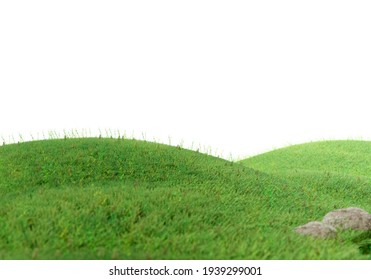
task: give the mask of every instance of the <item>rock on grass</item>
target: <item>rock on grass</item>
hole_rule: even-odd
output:
[[[364,210],[360,208],[351,207],[349,208],[340,209],[327,213],[323,219],[323,223],[341,229],[367,230],[371,230],[371,215]]]
[[[336,229],[332,226],[321,222],[315,221],[314,222],[310,222],[304,225],[300,226],[295,229],[296,232],[303,235],[310,235],[316,237],[326,238],[331,237],[335,237],[336,235]]]

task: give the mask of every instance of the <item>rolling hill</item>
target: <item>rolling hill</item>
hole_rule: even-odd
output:
[[[368,235],[364,233],[343,232],[335,239],[320,240],[296,235],[293,228],[310,220],[317,219],[337,207],[358,206],[370,211],[370,181],[368,176],[369,142],[346,142],[310,143],[300,147],[294,146],[237,162],[233,162],[177,147],[137,140],[101,138],[67,138],[5,145],[0,148],[0,259],[370,259],[370,254],[367,250]]]

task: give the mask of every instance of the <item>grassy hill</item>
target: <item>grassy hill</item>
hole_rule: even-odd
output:
[[[294,227],[322,217],[335,208],[353,206],[371,210],[369,181],[367,166],[371,144],[367,142],[328,142],[295,146],[265,154],[236,163],[176,147],[136,140],[118,139],[81,138],[37,141],[0,146],[0,259],[371,259],[367,249],[368,233],[343,232],[335,239],[321,240],[300,236],[293,232]],[[324,163],[318,165],[319,155]],[[347,164],[338,159],[347,159]],[[352,166],[348,173],[348,163]]]
[[[336,141],[322,141],[290,146],[243,160],[243,163],[256,169],[271,172],[285,173],[296,172],[327,172],[360,177],[366,176],[371,178],[371,142],[366,141],[344,140]]]
[[[371,142],[367,141],[343,140],[337,141],[323,141],[291,146],[259,155],[241,161],[239,162],[245,166],[288,180],[291,184],[297,188],[291,193],[296,194],[300,192],[305,198],[302,202],[304,211],[308,213],[309,209],[318,209],[313,211],[312,220],[319,220],[323,217],[323,213],[322,209],[327,208],[335,209],[349,207],[353,206],[362,208],[371,213]],[[346,235],[350,232],[343,232],[342,241],[349,240],[355,243],[362,254],[366,255],[370,260],[371,256],[371,232],[355,233],[357,232],[350,233],[356,236]],[[291,194],[288,199],[294,199]]]

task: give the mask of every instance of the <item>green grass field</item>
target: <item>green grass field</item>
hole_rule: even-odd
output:
[[[0,259],[290,259],[371,259],[371,232],[343,231],[334,239],[318,239],[298,235],[293,231],[295,227],[313,220],[320,220],[328,212],[339,208],[355,206],[371,212],[371,143],[363,141],[326,141],[288,147],[236,162],[229,161],[186,149],[138,140],[99,138],[67,138],[5,145],[0,147]]]

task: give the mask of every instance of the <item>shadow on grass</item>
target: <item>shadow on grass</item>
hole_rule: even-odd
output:
[[[361,234],[352,239],[352,242],[358,245],[359,250],[361,254],[366,255],[370,255],[371,257],[371,230],[367,230],[369,231],[364,232]]]

